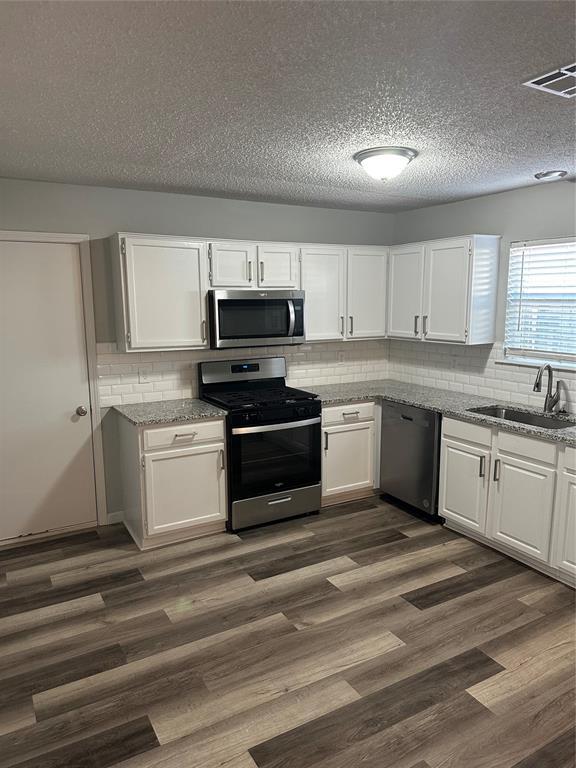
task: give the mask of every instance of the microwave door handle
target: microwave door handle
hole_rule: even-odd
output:
[[[295,314],[294,300],[290,299],[288,301],[289,320],[288,337],[292,337],[294,334],[296,317]]]

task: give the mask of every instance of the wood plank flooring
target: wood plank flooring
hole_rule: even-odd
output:
[[[575,603],[573,590],[444,528],[425,524],[386,502],[366,499],[322,510],[320,514],[235,535],[223,534],[140,553],[121,525],[0,550],[0,768],[412,768],[575,768]]]

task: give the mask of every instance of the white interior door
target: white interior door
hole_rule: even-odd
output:
[[[451,239],[435,243],[425,247],[425,258],[423,300],[423,335],[427,341],[466,342],[470,269],[470,240],[465,239]]]
[[[348,338],[372,338],[385,337],[386,331],[387,249],[352,249],[348,250],[347,305],[348,322],[347,331]]]
[[[131,349],[182,348],[207,346],[207,336],[205,312],[204,244],[174,240],[126,237],[125,262]]]
[[[422,288],[424,253],[423,245],[416,244],[407,246],[390,249],[389,260],[388,327],[388,336],[398,338],[421,338],[422,328]]]
[[[79,246],[75,244],[0,241],[0,540],[76,526],[96,524],[96,509],[91,420]],[[87,416],[76,415],[76,407],[87,408]]]
[[[342,248],[315,247],[302,249],[302,288],[305,292],[305,333],[307,341],[342,339],[345,333],[345,265],[346,251]]]

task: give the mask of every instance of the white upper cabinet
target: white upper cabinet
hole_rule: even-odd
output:
[[[298,265],[299,250],[297,246],[288,244],[265,244],[257,246],[257,270],[258,286],[264,288],[299,288],[299,272]]]
[[[470,265],[472,248],[470,238],[438,241],[425,247],[422,316],[422,335],[428,341],[465,342],[468,331],[468,290],[470,274]]]
[[[388,334],[394,338],[410,338],[433,342],[485,344],[494,342],[499,251],[499,236],[485,235],[473,235],[468,237],[454,238],[391,248],[390,255]]]
[[[365,248],[348,249],[347,268],[347,338],[380,338],[385,336],[386,330],[387,276],[387,248]]]
[[[388,335],[395,338],[421,338],[422,329],[421,320],[423,270],[424,266],[424,246],[419,244],[391,248],[389,258],[390,269],[389,274],[388,309]]]
[[[301,285],[305,293],[305,333],[307,341],[343,339],[345,335],[345,274],[346,250],[339,247],[305,247],[301,249]]]
[[[190,240],[122,234],[113,239],[115,257],[113,261],[116,291],[117,343],[122,352],[150,349],[178,349],[206,347],[207,343],[205,305],[206,278],[205,271],[205,243]]]
[[[257,248],[255,244],[239,242],[211,242],[208,247],[209,275],[210,287],[221,288],[249,288],[254,286],[257,280],[256,267]]]

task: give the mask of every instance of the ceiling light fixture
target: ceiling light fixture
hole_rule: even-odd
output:
[[[567,171],[563,170],[551,170],[549,171],[545,171],[539,172],[535,174],[535,178],[539,180],[543,180],[564,178],[567,174]]]
[[[363,169],[373,178],[377,180],[384,181],[398,176],[406,167],[418,154],[416,150],[404,147],[379,147],[362,150],[353,155],[353,159],[360,164]]]

